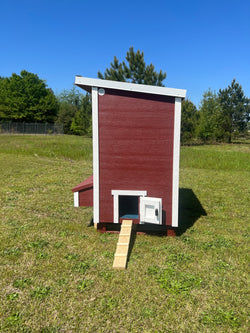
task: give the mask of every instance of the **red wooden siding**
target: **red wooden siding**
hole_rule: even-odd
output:
[[[72,189],[72,192],[79,192],[79,206],[92,207],[93,207],[93,175],[92,175],[79,184]]]
[[[79,191],[79,206],[92,207],[93,207],[93,187],[91,188],[85,189],[81,191]]]
[[[172,210],[172,183],[173,149],[174,117],[174,111],[175,101],[174,97],[170,97],[105,89],[105,96],[98,96],[99,104],[99,141],[100,185],[100,222],[113,222],[113,198],[111,194],[111,190],[134,190],[147,191],[147,195],[153,197],[161,197],[163,205],[163,223],[171,226]]]
[[[90,176],[79,184],[72,189],[72,192],[76,192],[84,189],[92,187],[93,189],[93,175]]]

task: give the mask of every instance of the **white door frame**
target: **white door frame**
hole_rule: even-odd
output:
[[[119,223],[119,196],[134,196],[143,197],[147,196],[147,191],[138,191],[134,190],[130,191],[131,190],[112,190],[111,193],[113,196],[113,213],[114,223]]]

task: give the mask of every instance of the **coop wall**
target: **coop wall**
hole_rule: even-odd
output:
[[[162,198],[163,210],[163,224],[172,225],[172,186],[173,164],[173,153],[175,98],[164,96],[105,89],[105,94],[102,96],[98,95],[99,151],[99,214],[100,222],[113,222],[113,198],[111,194],[111,190],[130,190],[147,191],[148,196]]]
[[[93,207],[93,187],[85,189],[79,191],[79,206],[82,206]]]

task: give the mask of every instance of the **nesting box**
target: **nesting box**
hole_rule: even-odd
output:
[[[108,223],[118,224],[125,219],[130,219],[135,224],[150,224],[165,225],[178,228],[179,165],[181,110],[181,104],[186,94],[186,90],[113,81],[85,78],[78,75],[75,79],[76,85],[92,94],[93,159],[93,176],[84,181],[73,189],[75,206],[93,206],[93,220],[100,228]]]

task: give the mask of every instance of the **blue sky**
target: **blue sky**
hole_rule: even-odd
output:
[[[85,0],[0,0],[0,29],[1,33],[0,76],[9,76],[13,73],[19,73],[23,69],[38,74],[40,78],[46,80],[49,87],[57,94],[64,89],[71,89],[76,75],[97,78],[98,69],[103,73],[113,60],[114,55],[123,61],[130,46],[143,51],[146,63],[153,63],[156,69],[166,71],[168,76],[164,82],[167,87],[187,89],[187,96],[198,106],[204,92],[210,88],[216,91],[229,85],[234,77],[241,84],[246,95],[250,98],[250,0],[187,1],[181,0],[128,1],[98,0],[93,1]]]

